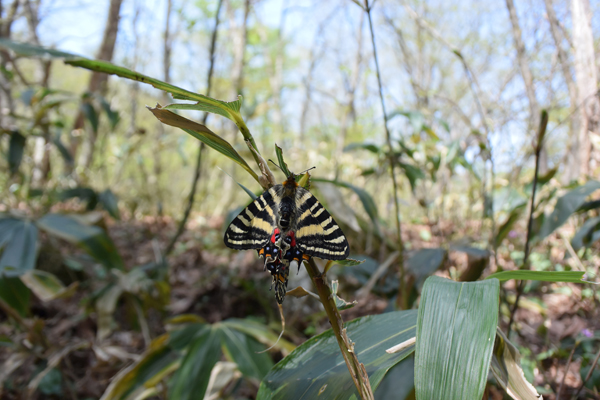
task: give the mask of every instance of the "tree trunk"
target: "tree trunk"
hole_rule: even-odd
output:
[[[567,52],[563,49],[559,23],[553,5],[553,0],[544,0],[551,33],[557,49],[557,58],[568,90],[570,103],[570,114],[574,116],[569,119],[570,125],[570,133],[569,137],[572,138],[567,147],[565,156],[566,160],[564,175],[565,183],[577,178],[578,162],[577,163],[578,142],[577,137],[579,133],[579,120],[576,116],[577,104],[577,89],[571,73],[571,67]]]
[[[575,53],[575,74],[578,93],[578,99],[580,124],[577,139],[577,159],[579,163],[578,176],[590,174],[591,144],[589,135],[593,133],[600,134],[600,103],[598,97],[598,77],[595,63],[594,44],[591,22],[592,15],[589,0],[572,0],[571,5],[573,32],[573,41]]]
[[[120,9],[122,4],[122,0],[110,0],[110,4],[105,27],[102,43],[96,55],[97,60],[111,61],[113,57],[119,26],[120,18]],[[92,72],[90,80],[88,84],[87,92],[92,93],[97,93],[103,96],[106,95],[108,75],[100,72]],[[83,158],[82,164],[87,167],[91,165],[97,137],[97,132],[91,131],[89,135],[87,154]],[[75,120],[73,131],[81,131],[84,127],[84,114],[80,108]],[[71,155],[75,161],[80,142],[79,135],[72,135],[71,139]]]
[[[535,89],[532,74],[527,61],[527,56],[525,46],[523,40],[519,22],[513,0],[506,0],[506,3],[512,27],[512,32],[517,54],[517,59],[525,87],[530,109],[530,117],[528,127],[528,131],[535,135],[540,121],[540,107],[536,97]],[[548,169],[547,153],[544,147],[540,155],[539,166],[540,175],[546,173]]]
[[[363,31],[364,13],[362,13],[358,28],[357,39],[357,46],[354,67],[346,92],[346,98],[343,107],[343,112],[340,124],[340,131],[337,137],[337,141],[335,163],[335,168],[336,180],[340,171],[340,163],[347,135],[348,127],[350,121],[354,122],[355,116],[355,95],[359,80],[362,61]]]

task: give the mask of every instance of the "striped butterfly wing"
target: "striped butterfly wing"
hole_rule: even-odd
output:
[[[317,200],[309,191],[301,187],[297,187],[296,197],[297,217],[295,235],[296,245],[306,254],[324,259],[335,260],[341,260],[346,259],[349,254],[349,246],[346,238],[341,229],[330,214]]]
[[[225,244],[231,248],[240,250],[245,249],[258,249],[264,247],[271,237],[276,225],[276,216],[277,205],[280,200],[278,193],[282,185],[275,185],[260,196],[240,213],[231,223],[225,233],[224,240]]]

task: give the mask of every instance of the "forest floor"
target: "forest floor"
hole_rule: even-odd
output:
[[[94,283],[82,281],[72,297],[44,302],[32,296],[32,316],[36,331],[42,333],[51,344],[48,349],[72,349],[58,364],[63,377],[69,382],[65,396],[74,399],[99,398],[115,374],[138,358],[151,339],[165,333],[165,321],[176,315],[192,313],[212,323],[234,317],[243,318],[251,316],[268,324],[278,333],[280,326],[279,315],[273,293],[269,292],[270,278],[253,251],[237,252],[225,248],[222,242],[222,218],[197,218],[191,221],[168,260],[168,287],[163,309],[147,309],[145,314],[148,328],[144,334],[132,314],[130,303],[122,298],[117,305],[112,333],[100,342],[96,340],[97,318],[90,300],[93,296]],[[558,284],[528,285],[515,317],[517,330],[511,338],[521,349],[526,377],[533,379],[536,386],[548,388],[545,399],[556,399],[554,394],[564,379],[564,394],[572,394],[581,385],[580,360],[576,355],[566,371],[567,359],[576,339],[600,335],[600,308],[597,300],[582,297],[582,284]],[[164,249],[175,230],[175,223],[169,218],[148,218],[108,223],[108,230],[128,268],[151,263],[160,259],[160,249]],[[288,296],[284,305],[286,320],[286,338],[297,345],[328,328],[327,318],[311,298],[292,298]],[[431,225],[403,225],[403,239],[412,249],[440,247],[455,233],[451,223]],[[81,278],[79,274],[59,272],[64,268],[64,255],[78,253],[78,249],[64,243],[49,242],[40,251],[38,268],[52,271],[67,284]],[[24,398],[28,382],[44,367],[37,362],[49,354],[41,354],[18,366],[6,381],[1,398],[9,400]],[[346,321],[365,315],[381,313],[390,308],[390,300],[380,293],[371,292],[360,297],[356,306],[341,313]],[[463,252],[451,250],[436,274],[447,277],[454,276],[467,268],[469,257]],[[351,274],[346,274],[340,268],[330,270],[341,282],[341,297],[349,301],[355,300],[360,284]],[[33,341],[27,331],[0,315],[0,336],[15,338],[25,346]],[[293,270],[290,279],[290,289],[300,284],[311,291],[310,281],[303,271],[297,277]],[[31,399],[57,399],[63,397],[53,392],[51,382],[45,382],[46,393],[34,392]],[[498,263],[508,269],[515,268],[508,248],[500,248]],[[511,280],[505,284],[502,298],[514,303],[515,283]],[[381,244],[375,252],[371,244],[370,254],[378,254],[374,258],[383,263],[391,251]],[[0,346],[0,366],[14,356],[9,347]],[[501,306],[500,326],[505,332],[508,319],[508,307]],[[557,263],[562,253],[550,254],[550,262]],[[254,397],[257,388],[247,387],[247,396]],[[483,274],[495,271],[493,261]],[[492,398],[502,398],[498,391],[492,390]],[[282,357],[276,354],[275,361]]]

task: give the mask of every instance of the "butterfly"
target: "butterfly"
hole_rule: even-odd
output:
[[[236,250],[257,249],[259,255],[265,259],[265,269],[268,265],[275,283],[277,296],[278,282],[284,282],[286,287],[290,267],[298,264],[312,256],[332,260],[343,260],[349,255],[349,244],[342,230],[329,213],[308,190],[298,185],[292,172],[282,184],[275,185],[266,191],[240,213],[230,224],[224,235],[225,245]],[[287,267],[283,274],[281,266]],[[276,296],[279,303],[280,298]]]

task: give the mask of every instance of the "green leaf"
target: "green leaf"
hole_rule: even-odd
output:
[[[52,142],[56,147],[61,155],[63,159],[66,164],[72,166],[74,162],[73,158],[70,153],[69,151],[61,140],[60,135],[60,130],[57,135],[52,139]]]
[[[420,179],[425,179],[425,175],[421,169],[412,165],[399,162],[398,167],[404,170],[405,175],[409,180],[410,185],[413,192],[415,191],[417,181]]]
[[[38,231],[35,225],[29,221],[9,217],[0,219],[0,250],[2,250],[0,258],[0,276],[12,277],[19,276],[34,268],[37,257],[37,243]]]
[[[545,217],[544,221],[537,235],[536,239],[541,240],[548,236],[556,229],[562,225],[581,205],[585,203],[585,199],[596,190],[600,189],[600,182],[596,181],[588,181],[586,184],[571,190],[566,194],[557,200],[555,208],[551,214]]]
[[[220,169],[233,180],[235,181],[237,185],[241,188],[250,196],[253,201],[257,199],[258,197],[251,191],[246,187],[235,180],[230,174],[220,168],[218,169]]]
[[[98,199],[100,203],[107,212],[115,219],[120,220],[120,214],[118,206],[118,200],[114,193],[110,189],[106,189],[98,195]]]
[[[425,283],[420,302],[417,329],[415,357],[415,375],[416,397],[422,399],[445,399],[450,400],[479,399],[483,396],[493,349],[493,344],[498,320],[499,286],[498,280],[460,283],[432,275]]]
[[[133,400],[145,390],[153,387],[157,385],[167,376],[179,367],[182,357],[177,352],[170,349],[167,343],[169,338],[169,334],[163,334],[153,340],[146,350],[135,363],[119,372],[113,379],[101,398],[101,400]]]
[[[414,357],[410,356],[401,361],[389,370],[374,393],[375,400],[389,400],[387,399],[403,400],[414,399]]]
[[[211,327],[196,338],[191,344],[179,368],[173,378],[173,385],[169,393],[169,398],[184,400],[204,398],[212,369],[221,356],[221,339],[222,333],[220,329]]]
[[[325,179],[319,178],[312,178],[313,181],[317,182],[321,182],[330,183],[335,185],[341,187],[347,188],[353,190],[358,196],[365,210],[369,216],[377,230],[378,228],[378,212],[377,207],[373,199],[369,193],[365,190],[345,182]]]
[[[51,235],[56,236],[69,242],[80,246],[91,256],[107,268],[113,268],[124,269],[123,262],[114,244],[108,235],[100,227],[84,225],[76,219],[67,215],[55,214],[50,213],[44,216],[36,221],[37,226]]]
[[[114,130],[114,129],[120,120],[120,117],[118,112],[114,111],[111,107],[109,103],[104,97],[100,96],[98,96],[100,103],[101,106],[106,115],[110,122],[110,128]]]
[[[332,265],[340,265],[346,267],[355,266],[361,264],[365,262],[365,260],[358,260],[350,258],[346,258],[348,259],[340,260],[334,260],[332,261]]]
[[[20,279],[40,300],[44,302],[67,296],[73,294],[77,286],[76,282],[68,288],[54,275],[45,271],[34,269],[21,276]]]
[[[260,382],[272,367],[273,363],[268,353],[261,353],[263,349],[263,345],[251,337],[243,333],[225,326],[220,325],[223,341],[223,345],[228,355],[238,366],[238,368],[246,378],[255,379],[257,383]]]
[[[340,310],[345,310],[354,307],[357,303],[356,299],[352,302],[349,302],[345,300],[338,296],[339,282],[340,281],[334,280],[331,283],[331,289],[332,293],[335,297],[334,298],[336,305],[336,307]]]
[[[600,229],[600,217],[594,217],[586,221],[583,225],[576,233],[571,241],[573,249],[577,250],[594,242],[600,238],[600,234],[598,232]]]
[[[356,150],[357,149],[364,149],[376,154],[377,154],[383,151],[377,145],[369,143],[351,143],[344,147],[343,152],[347,152]]]
[[[276,145],[275,144],[275,149],[278,161],[279,166],[287,178],[290,174],[290,172],[287,165],[284,160],[282,148]]]
[[[29,311],[30,290],[23,284],[19,278],[15,277],[4,277],[0,276],[0,298],[4,300],[7,304],[17,311],[21,316],[26,317]]]
[[[447,251],[442,248],[433,248],[429,249],[420,249],[406,261],[406,267],[408,272],[415,277],[415,284],[417,287],[421,287],[426,278],[443,266],[447,256]]]
[[[182,129],[187,133],[236,162],[252,175],[254,179],[258,181],[258,176],[250,167],[246,162],[228,142],[217,135],[210,130],[204,125],[195,122],[180,116],[172,112],[158,106],[155,108],[147,107],[162,123]]]
[[[548,171],[543,175],[538,177],[536,185],[536,193],[546,184],[554,177],[558,170],[558,166]],[[530,194],[532,190],[533,184],[533,182],[529,182],[525,187],[525,192]]]
[[[495,237],[495,246],[499,247],[502,242],[506,237],[520,217],[523,211],[526,207],[528,203],[521,203],[514,207],[511,211],[508,217],[504,223],[498,228],[498,232]]]
[[[84,115],[90,124],[91,127],[93,132],[97,133],[98,132],[99,120],[98,115],[95,109],[92,104],[88,101],[84,101],[81,105],[81,109]]]
[[[513,398],[521,400],[538,400],[540,396],[532,385],[525,379],[523,371],[520,364],[520,355],[518,349],[510,342],[499,328],[497,329],[491,365],[491,370],[496,380]]]
[[[174,94],[174,98],[185,100],[197,100],[198,102],[194,104],[175,103],[166,106],[163,108],[170,110],[190,110],[203,111],[217,114],[236,122],[236,118],[241,118],[239,111],[241,107],[242,97],[239,95],[237,100],[231,102],[227,102],[215,99],[199,94],[195,94],[195,98],[191,98],[188,96],[179,96]]]
[[[285,356],[295,349],[296,346],[284,339],[279,339],[277,334],[273,333],[273,331],[265,325],[250,319],[239,319],[233,318],[219,323],[220,325],[225,327],[239,331],[248,335],[264,345],[268,347],[274,346],[274,349],[281,351]]]
[[[187,324],[181,329],[174,330],[170,333],[169,342],[169,346],[176,350],[180,351],[189,346],[192,341],[198,336],[204,333],[207,329],[211,329],[209,325],[205,323],[196,322]]]
[[[517,270],[513,270],[509,271],[504,271],[495,273],[487,277],[486,279],[490,279],[494,278],[500,281],[504,281],[512,279],[523,280],[529,280],[553,282],[563,282],[584,283],[582,281],[584,273],[583,271],[539,271]]]
[[[332,331],[329,330],[308,340],[277,364],[262,381],[257,398],[262,400],[271,399],[329,399],[327,400],[358,398],[357,392],[340,351],[337,341]],[[355,351],[360,362],[364,364],[372,387],[374,391],[388,370],[407,356],[412,353],[414,346],[410,346],[398,353],[388,354],[385,350],[414,337],[417,313],[413,310],[409,310],[364,317],[353,320],[345,325],[350,340],[355,343]]]
[[[23,157],[26,141],[26,137],[22,135],[17,131],[12,131],[9,143],[8,160],[10,175],[13,176],[17,173]]]

